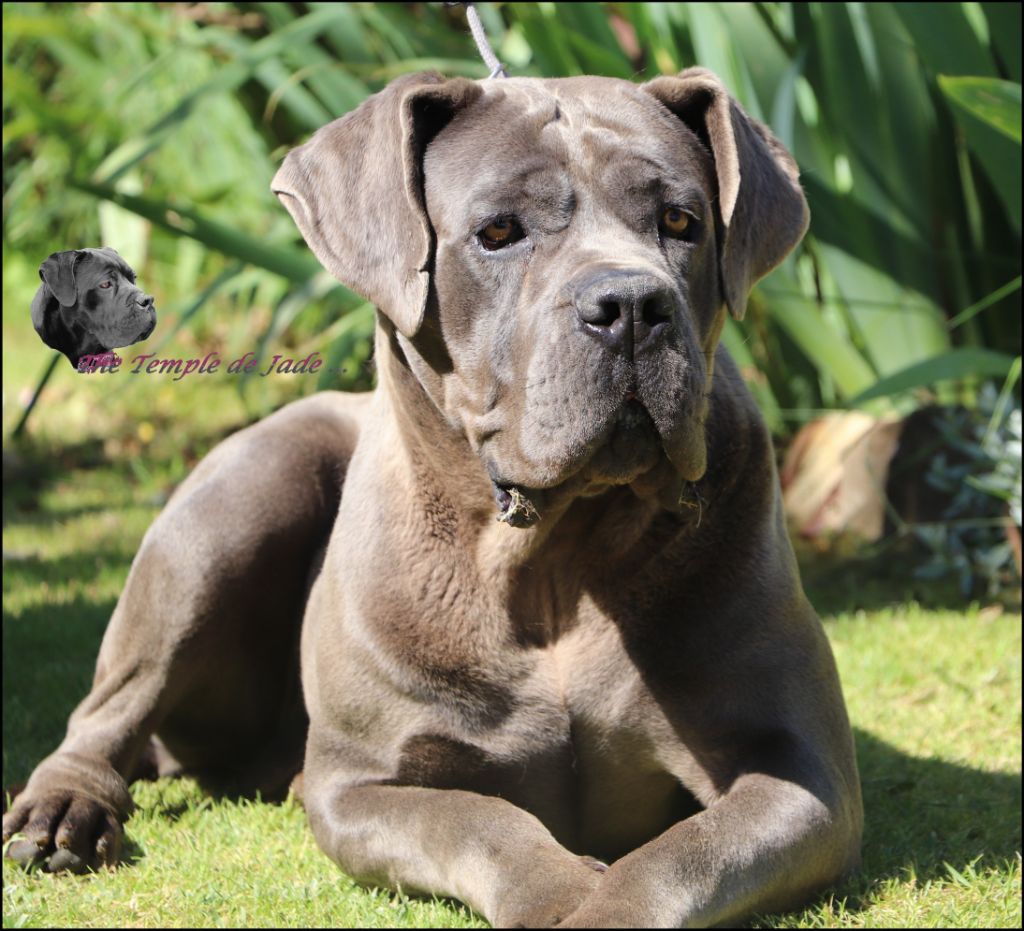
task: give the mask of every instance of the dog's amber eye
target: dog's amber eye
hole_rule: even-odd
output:
[[[111,281],[107,280],[100,283],[98,286],[101,289],[109,289],[112,285]]]
[[[488,224],[478,235],[479,240],[486,250],[493,251],[504,247],[522,239],[525,235],[521,227],[516,220],[510,217],[501,217]]]
[[[668,207],[663,212],[661,218],[661,231],[670,237],[681,238],[686,235],[690,227],[691,219],[689,215],[681,209],[676,207]]]

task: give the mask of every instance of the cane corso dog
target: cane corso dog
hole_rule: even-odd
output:
[[[32,302],[31,313],[33,325],[44,343],[64,354],[76,369],[82,356],[101,355],[147,338],[155,328],[156,316],[153,297],[144,293],[136,284],[134,271],[114,249],[104,247],[99,249],[88,248],[51,254],[39,268],[41,284]]]
[[[145,766],[199,773],[207,782],[281,791],[300,770],[303,803],[321,849],[358,881],[458,898],[499,926],[688,926],[717,924],[798,904],[858,864],[862,811],[851,733],[830,645],[802,590],[784,522],[770,436],[732,361],[718,343],[726,313],[741,317],[751,285],[784,259],[802,237],[809,219],[793,159],[767,128],[747,116],[710,71],[694,69],[639,85],[608,78],[447,80],[433,73],[404,76],[289,154],[272,185],[324,267],[377,304],[377,390],[367,395],[323,393],[295,403],[222,443],[182,485],[144,539],[102,644],[92,691],[71,717],[65,742],[37,768],[3,825],[24,835],[10,853],[61,870],[114,860],[131,800],[126,784]]]

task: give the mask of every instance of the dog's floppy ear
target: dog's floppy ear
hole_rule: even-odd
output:
[[[681,119],[708,148],[714,161],[718,186],[719,219],[721,223],[720,260],[724,297],[733,317],[741,320],[752,284],[776,267],[803,237],[810,217],[798,178],[798,167],[790,154],[763,124],[749,117],[731,97],[716,75],[704,68],[690,68],[673,77],[659,77],[641,86]]]
[[[320,129],[307,143],[290,152],[271,183],[272,191],[283,201],[318,260],[337,278],[378,305],[405,336],[412,337],[421,325],[427,301],[435,238],[426,213],[423,191],[422,164],[426,145],[458,111],[482,94],[478,85],[465,78],[447,80],[434,72],[403,76],[360,105],[356,110]]]
[[[77,289],[74,274],[75,265],[81,257],[81,252],[77,250],[51,254],[41,265],[39,269],[40,278],[62,306],[74,306],[77,302]]]

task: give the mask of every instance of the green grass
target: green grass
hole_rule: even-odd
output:
[[[859,589],[869,610],[835,610],[833,592],[818,592],[819,602],[831,605],[825,622],[838,659],[857,740],[867,817],[862,871],[803,911],[761,921],[763,927],[962,926],[1021,926],[1020,815],[1021,637],[1019,616],[975,605],[955,610],[885,603],[885,593],[868,586]],[[87,690],[97,646],[139,540],[169,488],[216,435],[190,443],[176,441],[181,427],[155,439],[147,468],[140,472],[137,428],[122,421],[98,448],[85,443],[57,454],[39,446],[22,449],[5,481],[3,668],[4,784],[19,783],[60,739],[68,713]],[[161,781],[133,787],[139,809],[128,825],[128,861],[117,870],[84,877],[29,876],[4,864],[4,926],[202,926],[206,925],[381,926],[483,926],[472,914],[454,903],[415,900],[357,888],[319,852],[298,806],[207,799],[191,781]]]

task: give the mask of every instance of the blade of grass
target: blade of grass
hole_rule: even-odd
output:
[[[1022,359],[1019,355],[1015,360],[1004,382],[985,432],[982,443],[983,449],[987,446],[995,432],[1002,423],[1008,407],[1011,401],[1012,394],[1021,375]]]
[[[999,288],[958,314],[947,323],[948,329],[952,331],[989,307],[1020,289],[1023,277],[1019,274],[1016,278]]]

